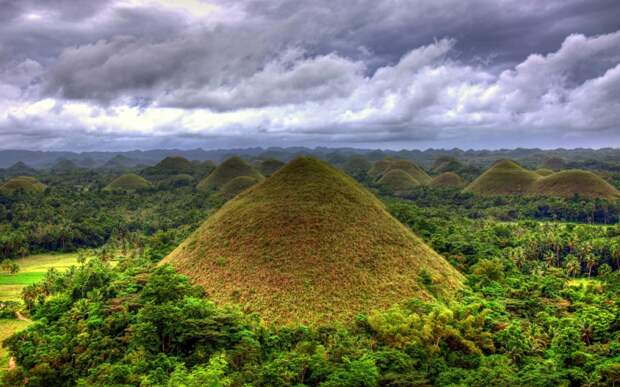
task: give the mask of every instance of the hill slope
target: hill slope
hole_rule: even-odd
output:
[[[532,195],[536,195],[558,197],[572,197],[576,195],[583,197],[592,198],[617,199],[620,195],[619,191],[600,177],[589,171],[577,170],[566,170],[552,174],[537,181],[530,189],[528,193]]]
[[[236,196],[247,189],[260,182],[256,179],[248,176],[238,176],[222,186],[218,193],[220,195],[227,200],[232,198]]]
[[[464,186],[464,180],[459,176],[455,173],[451,172],[445,172],[433,178],[430,185],[437,188],[459,188]]]
[[[401,169],[391,169],[383,175],[377,182],[378,186],[382,189],[393,195],[400,196],[419,186],[421,184],[409,174]]]
[[[10,179],[0,185],[0,194],[4,194],[7,195],[12,194],[19,190],[26,192],[31,193],[43,192],[47,186],[40,182],[35,178],[27,176],[19,176]]]
[[[490,168],[466,187],[464,191],[484,196],[521,195],[527,193],[534,182],[541,178],[539,175],[522,167],[513,161],[509,160],[502,160],[497,162]]]
[[[352,179],[330,165],[311,158],[297,158],[265,181],[249,189],[230,201],[203,223],[198,230],[161,262],[171,264],[206,289],[211,298],[219,303],[234,302],[242,304],[246,309],[258,312],[266,321],[284,323],[288,322],[317,323],[331,321],[350,321],[358,312],[385,307],[412,297],[432,297],[418,281],[418,275],[423,269],[434,278],[438,290],[447,292],[460,286],[462,277],[453,267],[389,214],[379,200]]]
[[[197,189],[205,191],[214,189],[218,189],[233,179],[240,176],[246,176],[251,177],[257,180],[262,181],[264,178],[257,170],[240,158],[235,156],[228,159],[216,167],[214,171],[198,183]]]
[[[150,182],[140,176],[130,173],[118,177],[109,184],[103,189],[106,191],[133,191],[145,189],[149,188],[152,186]]]

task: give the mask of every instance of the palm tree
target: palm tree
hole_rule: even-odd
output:
[[[566,258],[566,270],[568,275],[571,276],[575,276],[579,274],[581,270],[581,266],[579,261],[577,257],[571,254],[569,254]]]

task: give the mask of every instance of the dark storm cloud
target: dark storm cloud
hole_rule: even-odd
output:
[[[620,5],[617,0],[496,1],[492,0],[448,1],[360,0],[347,2],[276,0],[203,1],[199,0],[99,0],[0,1],[0,147],[13,146],[25,137],[41,139],[29,142],[34,147],[67,146],[66,133],[72,133],[82,147],[103,143],[154,144],[164,140],[185,144],[209,139],[210,144],[232,142],[299,143],[336,141],[350,144],[447,142],[454,146],[479,137],[504,139],[523,131],[550,137],[583,138],[583,133],[612,133],[619,121]]]

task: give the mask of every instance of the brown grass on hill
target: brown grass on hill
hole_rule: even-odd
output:
[[[459,188],[463,187],[465,183],[463,179],[454,172],[445,172],[432,179],[430,186],[437,188]]]
[[[46,186],[33,177],[27,176],[18,176],[10,179],[0,185],[0,194],[10,195],[16,192],[21,191],[31,193],[39,193],[45,190]]]
[[[335,321],[349,322],[360,312],[389,307],[394,304],[415,297],[428,299],[433,295],[418,278],[423,269],[432,278],[434,291],[444,295],[461,286],[461,274],[386,211],[382,202],[351,178],[330,165],[312,158],[302,158],[293,161],[269,178],[238,195],[205,221],[199,229],[161,262],[171,264],[206,289],[210,297],[218,303],[239,303],[247,310],[257,312],[268,322],[286,323],[291,322],[313,324]]]
[[[463,192],[469,192],[483,196],[498,196],[521,195],[527,193],[533,183],[542,177],[532,171],[525,169],[513,161],[509,160],[502,160],[497,162],[490,168],[466,187]]]
[[[205,191],[216,190],[220,188],[233,179],[240,176],[246,176],[251,177],[257,180],[262,181],[264,178],[256,169],[240,158],[235,156],[228,159],[216,167],[216,169],[212,172],[197,185],[197,189]]]
[[[533,195],[556,197],[572,197],[576,195],[587,198],[599,198],[613,200],[620,197],[620,192],[614,187],[600,177],[589,171],[577,170],[564,170],[540,179],[530,188],[528,194]]]

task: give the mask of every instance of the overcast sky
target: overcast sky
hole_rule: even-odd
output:
[[[379,148],[620,147],[620,0],[349,0],[211,0],[0,0],[0,149],[107,150],[170,148],[323,145]]]

